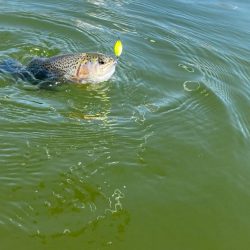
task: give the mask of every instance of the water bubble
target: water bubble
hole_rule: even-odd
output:
[[[183,84],[184,91],[185,90],[189,92],[196,91],[200,88],[200,83],[197,81],[185,81]]]
[[[191,66],[189,66],[182,64],[178,64],[178,66],[189,72],[192,72],[193,74],[194,70]]]
[[[65,228],[63,232],[63,234],[71,233],[69,232],[71,231],[67,228]]]

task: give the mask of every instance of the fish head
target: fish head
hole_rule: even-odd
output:
[[[95,53],[86,53],[77,70],[76,76],[78,80],[78,82],[83,83],[94,83],[103,82],[109,80],[112,75],[114,74],[117,62],[117,60],[112,57],[104,55],[105,54]]]

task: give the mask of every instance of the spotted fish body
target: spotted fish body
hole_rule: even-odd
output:
[[[77,54],[69,54],[56,56],[49,58],[35,58],[27,65],[26,70],[32,74],[35,79],[39,79],[43,80],[45,79],[62,80],[79,83],[95,83],[109,80],[115,71],[115,69],[117,62],[114,58],[98,53],[79,53]]]

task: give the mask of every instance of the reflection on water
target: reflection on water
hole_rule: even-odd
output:
[[[110,98],[108,95],[109,89],[105,85],[99,84],[97,85],[87,85],[79,86],[77,87],[81,90],[79,91],[88,91],[89,94],[91,99],[97,100],[101,103],[100,104],[94,103],[91,108],[91,102],[92,100],[88,100],[90,101],[90,103],[86,103],[85,105],[82,105],[82,102],[80,107],[77,107],[77,102],[75,103],[72,99],[68,101],[68,104],[72,110],[72,111],[67,114],[66,114],[69,118],[74,119],[78,121],[85,120],[97,120],[102,121],[107,124],[109,119],[108,116],[110,112],[111,105],[110,102]]]
[[[1,207],[7,210],[2,210],[0,222],[4,227],[10,229],[13,225],[29,234],[40,238],[49,237],[56,237],[65,235],[76,236],[95,227],[107,218],[115,216],[116,220],[120,221],[127,220],[128,215],[123,208],[122,201],[125,197],[126,187],[121,185],[112,185],[106,175],[106,168],[113,165],[110,146],[112,141],[112,132],[110,126],[109,115],[111,111],[110,92],[109,85],[103,83],[99,85],[69,86],[64,92],[71,98],[65,99],[65,104],[60,103],[60,92],[47,92],[43,90],[35,90],[30,93],[18,88],[13,90],[11,85],[6,87],[5,95],[1,97],[1,104],[5,106],[2,110],[2,119],[1,130],[7,132],[2,134],[1,139],[6,142],[1,145],[1,181],[4,185],[2,190]],[[15,120],[11,128],[4,125]],[[10,142],[14,136],[15,144]],[[96,138],[95,144],[90,138]],[[39,113],[40,119],[35,118]],[[53,100],[53,95],[58,98]],[[47,98],[52,96],[52,100]],[[69,127],[65,131],[65,126]]]

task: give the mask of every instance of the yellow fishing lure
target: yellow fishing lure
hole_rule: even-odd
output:
[[[123,47],[122,43],[120,39],[119,39],[115,42],[114,47],[114,53],[116,57],[119,57],[122,53]]]

